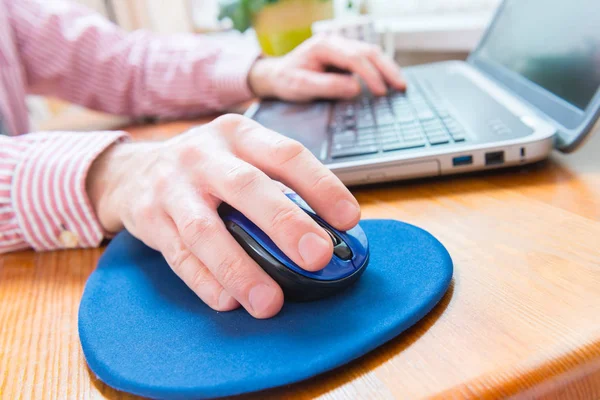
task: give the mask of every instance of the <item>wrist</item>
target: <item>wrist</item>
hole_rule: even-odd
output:
[[[88,197],[100,224],[105,232],[111,233],[115,233],[123,229],[122,214],[120,208],[123,202],[119,201],[120,192],[124,185],[124,181],[127,175],[128,166],[136,152],[136,144],[126,143],[117,143],[109,147],[96,158],[89,169],[86,181],[86,188]]]
[[[250,69],[248,76],[248,85],[253,94],[257,97],[262,98],[273,97],[276,95],[274,86],[272,85],[273,80],[274,66],[277,59],[271,58],[261,58],[257,59]]]

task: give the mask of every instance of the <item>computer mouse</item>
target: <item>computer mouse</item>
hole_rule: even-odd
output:
[[[255,262],[267,272],[282,288],[286,300],[295,301],[311,301],[327,297],[340,292],[356,282],[364,272],[369,262],[369,246],[367,238],[362,228],[358,225],[347,231],[339,231],[334,228],[316,214],[300,196],[295,193],[285,194],[318,223],[329,235],[334,245],[333,255],[327,266],[321,270],[314,272],[304,270],[296,264],[283,253],[266,234],[240,212],[227,204],[223,203],[219,208],[219,213],[230,233]]]

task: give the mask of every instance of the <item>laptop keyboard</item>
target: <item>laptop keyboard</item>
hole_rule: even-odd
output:
[[[335,103],[329,128],[332,135],[331,157],[335,159],[354,156],[411,149],[429,146],[439,146],[466,141],[463,127],[452,116],[435,94],[426,97],[417,84],[411,83],[407,92],[393,92],[383,97],[375,97],[364,95],[352,101],[341,101]]]

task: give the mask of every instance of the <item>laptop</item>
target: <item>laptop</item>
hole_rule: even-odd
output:
[[[304,104],[265,100],[255,104],[245,114],[267,127],[301,142],[347,185],[358,185],[378,182],[463,173],[474,171],[527,164],[547,158],[554,148],[566,153],[575,150],[598,125],[600,105],[600,14],[596,0],[549,1],[544,0],[505,0],[499,7],[489,27],[478,45],[465,61],[452,61],[414,66],[403,69],[408,83],[407,92],[390,92],[386,97],[374,97],[366,93],[351,101],[320,101]]]

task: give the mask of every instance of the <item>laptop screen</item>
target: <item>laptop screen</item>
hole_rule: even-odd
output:
[[[478,53],[479,57],[490,62],[497,63],[540,86],[581,110],[585,110],[600,86],[600,15],[599,0],[579,0],[559,1],[537,0],[506,0],[502,10],[497,17]]]

